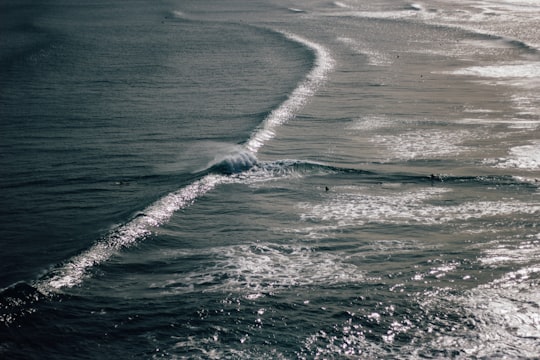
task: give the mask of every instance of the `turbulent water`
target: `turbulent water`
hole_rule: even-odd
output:
[[[474,358],[534,359],[540,356],[540,4],[534,0],[435,1],[414,3],[398,0],[288,1],[284,0],[182,1],[129,1],[45,2],[5,0],[0,5],[0,357],[8,359],[173,359]]]

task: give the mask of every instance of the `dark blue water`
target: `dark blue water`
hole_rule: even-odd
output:
[[[9,359],[198,358],[536,358],[540,354],[539,291],[540,144],[538,6],[532,1],[436,2],[428,4],[388,1],[354,2],[209,1],[154,2],[88,1],[84,3],[5,1],[0,5],[0,331],[0,355]]]

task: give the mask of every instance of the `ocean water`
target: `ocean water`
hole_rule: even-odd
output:
[[[375,359],[455,358],[460,359],[535,359],[540,357],[540,30],[540,4],[533,0],[435,1],[413,3],[399,0],[289,1],[282,0],[180,1],[91,1],[80,3],[54,0],[39,5],[29,0],[4,0],[0,5],[0,357],[8,359]]]

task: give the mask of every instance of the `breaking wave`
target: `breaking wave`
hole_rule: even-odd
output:
[[[274,137],[278,126],[293,118],[301,108],[322,84],[328,72],[332,67],[333,61],[328,50],[316,43],[290,33],[282,33],[286,38],[309,48],[316,54],[315,63],[312,69],[284,103],[270,113],[261,126],[248,141],[245,147],[237,146],[231,146],[221,154],[216,156],[201,175],[199,179],[188,185],[161,198],[140,212],[132,219],[111,231],[87,250],[59,265],[34,284],[41,293],[47,294],[57,292],[63,288],[70,288],[80,284],[89,274],[90,269],[108,260],[117,252],[132,246],[151,234],[157,228],[167,222],[176,211],[183,209],[193,204],[196,200],[222,183],[233,180],[229,175],[239,174],[254,167],[258,162],[255,154],[266,141]]]

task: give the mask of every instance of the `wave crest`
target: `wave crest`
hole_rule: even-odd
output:
[[[325,81],[328,74],[334,65],[334,60],[329,51],[321,45],[291,33],[284,32],[280,32],[283,36],[289,40],[300,44],[311,50],[315,56],[315,62],[314,66],[304,79],[292,93],[285,102],[271,112],[258,129],[253,133],[245,147],[255,154],[263,144],[275,137],[275,130],[281,125],[294,118],[298,112],[315,93]]]
[[[214,172],[219,172],[217,173],[228,175],[240,173],[250,169],[256,165],[257,165],[258,161],[256,157],[253,153],[238,146],[231,151],[224,154],[217,155],[214,159],[209,165],[209,169]]]

